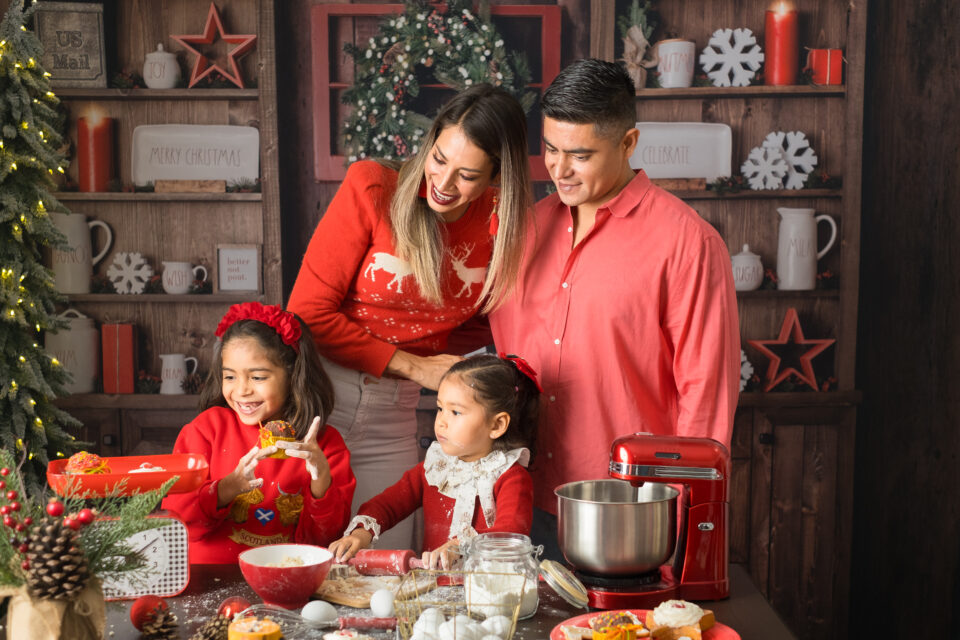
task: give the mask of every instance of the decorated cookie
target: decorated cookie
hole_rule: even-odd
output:
[[[292,442],[296,440],[296,431],[292,425],[282,420],[274,420],[261,425],[259,432],[260,442],[260,447],[265,448],[273,445],[280,441],[285,441]],[[284,459],[288,457],[284,451],[281,449],[268,457],[275,458]]]

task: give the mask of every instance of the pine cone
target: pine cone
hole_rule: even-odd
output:
[[[142,636],[145,640],[178,640],[179,636],[177,620],[176,616],[168,609],[158,608],[155,614],[150,621],[144,623],[141,630]]]
[[[88,583],[90,576],[87,560],[80,547],[78,532],[65,526],[60,518],[45,518],[33,531],[27,540],[28,548],[26,554],[29,565],[27,572],[27,587],[31,597],[41,599],[66,600],[74,598]]]
[[[189,640],[227,640],[228,636],[228,629],[231,619],[222,615],[218,615],[205,622]]]

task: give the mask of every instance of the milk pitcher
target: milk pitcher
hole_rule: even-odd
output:
[[[99,369],[100,341],[100,331],[94,326],[94,320],[71,308],[57,316],[67,322],[67,327],[55,333],[45,333],[45,350],[59,361],[64,368],[72,374],[72,381],[64,385],[67,392],[74,394],[93,392]]]
[[[188,357],[183,354],[163,354],[159,356],[161,360],[161,385],[159,393],[171,395],[185,393],[183,387],[183,383],[187,375],[194,373],[197,369],[198,361],[196,357]],[[192,367],[188,366],[192,361]]]
[[[777,209],[781,217],[779,226],[777,264],[778,290],[811,290],[815,288],[817,268],[817,262],[833,245],[837,236],[837,225],[829,215],[814,216],[816,210],[805,208],[782,208]],[[823,249],[817,251],[817,224],[824,221],[831,226],[831,235]]]
[[[111,228],[103,221],[95,220],[87,221],[85,216],[78,214],[49,213],[50,217],[54,225],[66,236],[68,247],[63,250],[57,249],[52,250],[52,269],[54,273],[56,290],[66,294],[82,294],[90,292],[90,282],[94,266],[106,256],[112,244],[113,236]],[[106,238],[102,248],[97,254],[93,256],[92,230],[99,227],[103,230]]]

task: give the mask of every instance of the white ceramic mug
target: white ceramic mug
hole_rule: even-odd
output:
[[[100,332],[96,327],[93,320],[70,307],[57,317],[67,322],[67,327],[55,333],[49,332],[45,334],[45,349],[51,355],[57,358],[63,367],[72,374],[72,381],[65,384],[65,390],[72,394],[92,393],[98,376],[100,360]]]
[[[164,268],[162,276],[162,285],[165,292],[169,294],[183,294],[188,293],[191,286],[195,279],[205,281],[207,277],[207,269],[201,265],[193,266],[188,262],[163,261]]]
[[[660,86],[666,88],[677,88],[688,87],[692,86],[696,56],[696,44],[692,41],[677,39],[660,41],[657,45],[658,69]]]
[[[66,236],[68,247],[62,250],[53,249],[51,256],[56,288],[59,292],[67,294],[82,294],[90,292],[90,282],[94,266],[104,258],[112,245],[113,236],[111,228],[103,221],[95,220],[87,221],[85,215],[73,214],[49,213],[51,220],[58,230]],[[97,227],[102,228],[106,235],[106,240],[100,252],[93,256],[91,234],[92,230]]]
[[[816,283],[817,262],[831,248],[836,240],[838,231],[836,223],[830,216],[824,214],[814,217],[815,209],[782,207],[777,209],[781,217],[778,235],[777,269],[778,289],[785,290],[814,290]],[[823,249],[817,250],[817,226],[818,222],[827,222],[831,229],[831,236]]]
[[[197,357],[188,357],[183,354],[163,354],[159,356],[161,360],[161,382],[160,393],[169,395],[184,394],[183,383],[186,377],[196,371],[198,363]],[[192,361],[192,367],[188,366]]]

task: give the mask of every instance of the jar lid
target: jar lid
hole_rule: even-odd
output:
[[[585,587],[581,581],[575,577],[571,571],[558,562],[547,559],[540,562],[540,571],[546,583],[560,596],[571,605],[578,608],[588,608],[588,595]]]
[[[171,58],[175,57],[175,54],[171,52],[165,51],[162,43],[159,43],[156,50],[152,52],[146,54],[146,59],[155,59],[160,58],[164,59]]]
[[[735,255],[735,257],[739,256],[748,257],[759,257],[759,255],[751,252],[748,244],[743,244],[741,252]]]

